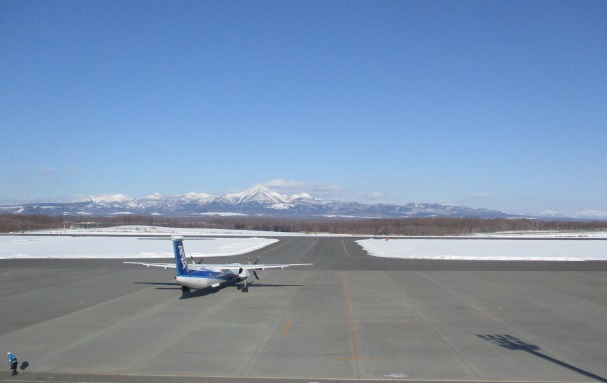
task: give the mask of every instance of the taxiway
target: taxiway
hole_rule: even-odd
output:
[[[607,382],[607,262],[496,262],[404,260],[369,257],[352,238],[279,237],[279,242],[250,254],[267,263],[314,263],[314,267],[261,272],[261,281],[252,284],[247,294],[232,286],[206,292],[195,292],[181,298],[180,286],[174,283],[172,271],[127,265],[118,260],[1,260],[0,297],[0,345],[29,364],[24,376],[11,377],[7,366],[0,375],[0,381],[75,382],[256,382],[439,381]],[[230,260],[242,261],[242,256]]]

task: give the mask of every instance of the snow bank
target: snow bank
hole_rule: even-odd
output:
[[[531,240],[515,239],[394,239],[387,240],[372,239],[355,241],[360,245],[372,256],[393,258],[412,259],[476,260],[496,260],[511,261],[515,260],[536,261],[574,261],[607,260],[607,241],[599,240],[549,240],[535,239]]]
[[[70,230],[58,232],[46,232],[57,236],[0,236],[0,259],[27,258],[173,258],[172,245],[168,238],[172,235],[182,235],[186,237],[185,244],[187,255],[196,257],[223,256],[244,254],[269,245],[279,240],[263,238],[264,234],[275,236],[281,233],[207,229],[185,229],[144,226],[123,226],[104,229],[86,230]],[[607,260],[607,233],[570,233],[549,233],[519,232],[487,235],[485,240],[481,237],[457,238],[437,238],[367,239],[357,241],[370,255],[380,257],[415,259],[476,260],[576,261],[597,260]],[[187,236],[205,235],[214,236],[204,239],[187,239]],[[158,236],[166,236],[168,239],[150,238]],[[60,236],[70,234],[87,236]],[[114,234],[121,237],[107,237]],[[291,236],[296,234],[282,233]]]
[[[144,240],[133,237],[71,237],[59,236],[41,237],[19,236],[2,236],[0,240],[0,259],[28,258],[60,258],[64,259],[109,258],[173,258],[172,242],[168,239]],[[274,239],[260,238],[210,238],[202,240],[185,240],[184,245],[188,256],[200,257],[237,255],[247,253],[262,248],[278,241]]]

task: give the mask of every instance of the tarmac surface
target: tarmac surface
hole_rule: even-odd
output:
[[[12,351],[26,367],[26,374],[12,377],[6,362],[0,373],[0,382],[207,382],[212,383],[341,382],[354,381],[377,382],[408,381],[607,382],[607,262],[550,262],[425,261],[372,258],[351,238],[279,237],[280,241],[247,256],[261,255],[262,263],[315,263],[311,266],[260,272],[260,281],[252,284],[246,294],[236,284],[219,289],[194,292],[182,297],[180,286],[173,281],[173,271],[123,264],[121,260],[0,260],[0,344],[4,352]],[[245,256],[229,257],[226,261],[242,261]]]

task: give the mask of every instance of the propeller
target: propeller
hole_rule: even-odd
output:
[[[203,262],[203,258],[201,257],[197,262],[193,256],[191,256],[192,263],[195,264],[201,264]]]
[[[243,282],[243,292],[248,292],[248,283],[249,285],[248,279],[250,275],[250,270],[258,281],[260,279],[256,271],[254,270],[245,269],[241,267],[238,271],[240,277]],[[253,262],[251,262],[250,258],[247,257],[246,259],[249,265],[256,264],[259,262],[259,257]]]
[[[258,263],[260,259],[259,257],[252,263],[251,262],[250,258],[247,257],[247,260],[249,264],[254,264],[258,264]],[[256,271],[257,270],[252,270],[254,275],[257,280],[261,280],[260,279]]]
[[[260,259],[259,255],[256,260],[254,260],[256,261],[252,263],[249,257],[246,258],[249,265],[250,264],[258,264],[258,263]]]

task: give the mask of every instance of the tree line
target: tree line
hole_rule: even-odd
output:
[[[442,217],[387,219],[317,219],[253,217],[171,217],[130,215],[106,217],[97,217],[29,215],[20,215],[6,214],[0,216],[0,232],[7,233],[34,230],[61,230],[76,226],[82,226],[87,222],[94,221],[94,227],[110,227],[126,225],[138,225],[183,228],[202,228],[297,233],[319,233],[365,235],[443,236],[444,235],[468,235],[478,233],[490,233],[508,231],[550,231],[557,230],[580,231],[607,230],[607,221],[586,221],[519,219],[495,219]]]

